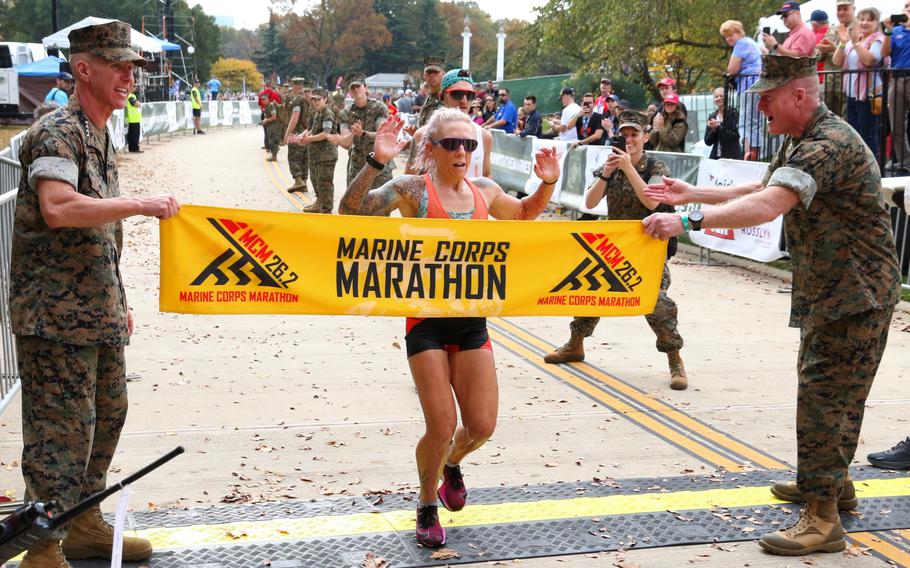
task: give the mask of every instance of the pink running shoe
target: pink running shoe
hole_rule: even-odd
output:
[[[426,505],[417,507],[416,518],[416,537],[419,543],[430,548],[436,548],[445,544],[446,540],[446,535],[445,530],[441,525],[439,521],[437,506],[433,505]]]
[[[443,482],[437,493],[440,500],[444,507],[450,511],[460,511],[465,506],[467,495],[467,491],[464,484],[460,466],[457,465],[453,467],[446,465],[443,469]]]

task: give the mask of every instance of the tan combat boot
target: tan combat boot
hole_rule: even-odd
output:
[[[784,501],[799,503],[806,502],[805,498],[799,490],[795,481],[782,481],[774,484],[771,488],[771,493],[777,498]],[[858,506],[858,501],[852,479],[848,476],[844,479],[844,484],[838,496],[837,503],[838,509],[843,510],[855,510]]]
[[[547,363],[553,364],[575,362],[579,362],[583,361],[585,356],[583,346],[584,336],[578,333],[572,332],[570,338],[566,344],[545,356],[543,360]]]
[[[295,183],[290,187],[288,188],[288,192],[308,192],[307,184],[306,180],[301,177],[295,177],[294,179]]]
[[[104,521],[100,509],[97,507],[80,516],[71,524],[66,538],[62,544],[63,552],[68,559],[102,558],[111,559],[114,531],[113,527]],[[123,536],[122,557],[124,561],[134,562],[144,560],[152,555],[152,544],[147,540],[135,537]]]
[[[837,552],[845,550],[846,546],[845,535],[837,510],[837,503],[834,499],[827,501],[809,501],[802,511],[798,522],[789,528],[766,534],[760,539],[759,544],[763,549],[773,554],[789,556],[799,556],[817,552]]]
[[[266,161],[274,162],[278,161],[277,154],[275,153],[271,153],[270,157],[267,158]]]
[[[671,389],[678,390],[685,390],[688,385],[687,375],[681,358],[678,350],[667,352],[667,354],[671,377],[670,382]]]
[[[323,208],[321,203],[317,199],[317,201],[303,209],[303,212],[310,213],[323,213]]]
[[[72,568],[64,556],[60,546],[60,542],[56,540],[42,540],[29,548],[27,553],[23,560],[19,565],[20,568]]]

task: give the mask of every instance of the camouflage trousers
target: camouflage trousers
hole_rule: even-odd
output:
[[[347,178],[347,184],[349,188],[353,180],[366,164],[366,160],[364,157],[351,153],[348,161]],[[394,163],[391,168],[388,167],[375,178],[371,185],[370,189],[376,189],[392,179],[392,170]]]
[[[308,180],[308,154],[306,146],[297,144],[288,144],[288,160],[291,177],[295,179],[299,177],[304,180]]]
[[[657,337],[656,345],[657,350],[664,353],[681,349],[684,343],[682,338],[677,329],[677,307],[674,301],[666,294],[671,283],[671,279],[668,265],[665,263],[661,281],[660,291],[654,311],[645,316],[649,325]],[[573,334],[580,334],[587,338],[593,335],[595,329],[601,318],[596,317],[575,317],[570,325],[570,329]]]
[[[78,346],[50,341],[34,336],[19,336],[17,340],[18,365],[21,379],[23,443],[22,468],[28,499],[53,500],[65,511],[82,499],[105,488],[107,474],[126,418],[128,402],[125,374],[124,348],[120,346]],[[65,530],[56,536],[63,538]]]
[[[310,159],[309,163],[310,175],[310,179],[313,185],[316,195],[316,199],[315,204],[322,213],[331,213],[334,205],[334,173],[337,160],[325,161],[318,161]]]
[[[269,152],[276,155],[278,153],[281,140],[280,126],[275,126],[276,123],[270,123],[266,125],[266,147]]]
[[[863,418],[864,406],[886,345],[893,307],[885,310],[872,310],[811,328],[802,328],[798,360],[797,433],[797,484],[802,493],[812,500],[830,500],[838,495],[848,468],[855,454]]]

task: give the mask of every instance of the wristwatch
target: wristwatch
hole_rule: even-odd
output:
[[[691,226],[691,230],[696,231],[701,231],[701,224],[703,220],[704,216],[703,212],[700,210],[694,210],[689,212],[688,216]]]
[[[380,171],[385,170],[385,164],[382,163],[375,159],[375,153],[371,151],[366,158],[366,162],[372,167]]]

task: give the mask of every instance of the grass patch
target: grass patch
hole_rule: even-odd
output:
[[[20,125],[0,125],[0,150],[8,147],[11,139],[21,132],[25,131],[27,128]]]

